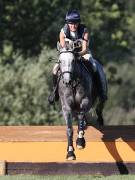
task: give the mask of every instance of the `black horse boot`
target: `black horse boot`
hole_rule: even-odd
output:
[[[53,73],[53,90],[49,96],[48,99],[48,103],[49,101],[50,105],[54,104],[54,101],[58,101],[59,99],[58,89],[57,84],[57,79],[58,81],[57,75],[54,75]]]

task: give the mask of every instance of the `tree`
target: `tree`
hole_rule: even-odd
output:
[[[1,53],[5,45],[9,44],[15,52],[17,49],[21,50],[23,54],[31,55],[35,54],[39,54],[45,43],[52,47],[56,47],[56,44],[58,36],[59,31],[64,21],[65,12],[71,7],[74,8],[78,8],[80,5],[80,0],[78,0],[77,4],[74,0],[70,0],[65,3],[65,1],[63,0],[55,0],[51,1],[47,0],[31,0],[27,1],[19,0],[10,1],[6,0],[2,0],[0,5],[1,9],[0,13],[1,17],[0,47]]]
[[[97,1],[93,0],[89,1],[86,0],[82,1],[82,10],[81,10],[84,22],[87,24],[91,33],[91,38],[90,36],[91,43],[90,45],[94,55],[97,59],[99,59],[104,63],[111,61],[115,62],[113,61],[121,62],[123,63],[124,58],[127,54],[131,53],[133,38],[134,36],[129,26],[133,20],[133,18],[128,10],[126,1],[124,4],[122,0],[95,0]]]

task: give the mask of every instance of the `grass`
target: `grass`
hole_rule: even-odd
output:
[[[20,175],[12,176],[6,175],[8,176],[0,176],[0,180],[135,180],[135,175],[115,175],[109,176],[93,175],[94,176],[90,175],[68,175],[62,176],[64,175],[57,176],[59,175],[53,176],[44,176],[28,175]]]

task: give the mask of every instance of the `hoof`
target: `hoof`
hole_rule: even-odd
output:
[[[76,155],[75,157],[74,151],[68,151],[66,158],[68,161],[75,160],[76,160]]]
[[[77,138],[76,143],[76,147],[81,150],[82,149],[84,149],[86,145],[86,143],[84,137],[82,138]]]

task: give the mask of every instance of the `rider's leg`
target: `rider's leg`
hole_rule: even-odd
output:
[[[98,91],[98,93],[100,102],[104,103],[107,99],[107,83],[106,78],[102,65],[92,57],[91,53],[89,53],[83,56],[84,60],[84,63],[90,72],[93,74],[94,78],[95,80],[96,78],[96,83],[95,81]]]
[[[102,66],[97,60],[96,63],[97,67],[96,78],[97,87],[99,98],[99,103],[97,104],[96,111],[98,117],[97,121],[100,123],[98,124],[102,126],[104,125],[103,114],[102,115],[104,107],[104,106],[107,99],[107,82],[106,77]]]
[[[58,64],[55,64],[54,68],[53,69],[53,89],[51,93],[48,98],[49,103],[52,104],[55,102],[53,101],[58,101],[59,97],[58,90],[57,86],[56,88],[58,77],[57,76],[57,72],[59,67]]]
[[[97,61],[93,59],[91,54],[84,57],[86,59],[85,63],[84,63],[90,72],[92,73],[94,80],[95,83],[98,91],[99,101],[99,102],[96,108],[96,111],[98,118],[97,120],[102,127],[104,124],[103,115],[103,111],[105,103],[107,99],[107,83],[106,78],[102,65]],[[89,60],[88,58],[89,56]]]
[[[103,67],[99,62],[95,60],[96,65],[97,69],[96,74],[96,78],[98,82],[97,81],[98,88],[98,92],[100,101],[104,103],[107,99],[107,82],[106,77],[104,72]]]
[[[96,63],[92,56],[90,52],[88,53],[83,56],[84,60],[84,63],[88,69],[92,74],[96,72],[97,70]]]

